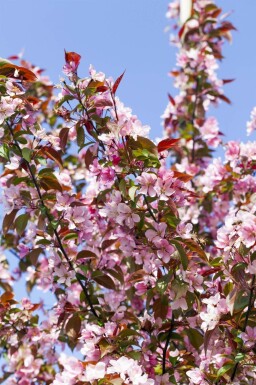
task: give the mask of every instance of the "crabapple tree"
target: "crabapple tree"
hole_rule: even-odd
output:
[[[215,117],[209,114],[209,108],[229,101],[222,88],[231,79],[218,79],[217,72],[224,41],[229,40],[234,26],[221,15],[221,9],[211,0],[173,1],[168,5],[167,16],[178,33],[170,37],[178,49],[177,66],[171,71],[178,94],[170,96],[163,117],[163,138],[157,144],[148,137],[149,129],[117,97],[124,73],[114,80],[90,66],[88,76],[81,75],[80,54],[65,51],[64,77],[54,93],[54,86],[39,68],[17,57],[0,61],[0,121],[1,199],[3,210],[0,269],[0,340],[2,375],[0,382],[10,385],[184,385],[256,384],[256,332],[255,285],[256,263],[256,143],[226,142]],[[31,301],[31,295],[36,290],[51,294],[53,301]],[[248,135],[256,129],[256,110],[247,124]],[[219,145],[225,149],[225,159],[214,157],[214,151]],[[23,283],[28,293],[19,301],[18,292]]]

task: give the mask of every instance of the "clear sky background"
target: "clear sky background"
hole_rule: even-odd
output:
[[[1,15],[0,32],[1,57],[7,57],[25,50],[25,58],[45,69],[54,82],[58,82],[64,61],[64,48],[68,51],[75,51],[81,54],[80,76],[86,76],[89,64],[92,63],[96,68],[115,78],[126,69],[125,77],[119,89],[119,95],[126,105],[130,106],[143,123],[152,126],[151,137],[161,136],[162,129],[160,116],[163,112],[167,103],[167,92],[174,94],[178,92],[172,88],[172,80],[166,75],[175,65],[176,50],[169,45],[169,33],[163,33],[168,23],[165,17],[168,0],[65,0],[0,0]],[[236,78],[235,82],[226,86],[226,95],[231,98],[233,105],[229,106],[223,103],[216,113],[220,123],[221,131],[225,133],[228,139],[246,140],[246,123],[252,108],[256,103],[256,69],[255,30],[256,0],[217,0],[217,4],[223,7],[224,11],[234,10],[230,18],[239,31],[233,33],[233,43],[226,46],[224,53],[225,58],[220,70],[220,78]],[[256,139],[255,133],[250,138]]]

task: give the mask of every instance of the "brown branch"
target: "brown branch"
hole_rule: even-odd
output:
[[[168,332],[165,344],[163,351],[162,368],[162,374],[163,376],[166,372],[166,356],[168,347],[171,339],[171,335],[173,331],[174,325],[174,314],[172,314],[171,324]]]
[[[98,314],[97,314],[91,301],[91,299],[86,286],[82,281],[77,275],[75,268],[72,262],[68,256],[63,246],[59,235],[57,230],[54,227],[53,230],[55,236],[57,240],[58,246],[62,253],[71,270],[75,272],[76,274],[76,278],[81,287],[83,291],[91,311],[96,318],[99,318]],[[8,122],[6,122],[14,142],[28,170],[33,182],[37,192],[41,205],[45,210],[45,214],[48,220],[50,225],[51,225],[51,218],[46,205],[45,205],[43,197],[41,193],[40,188],[37,181],[32,169],[28,161],[23,157],[22,152],[22,151],[19,144],[15,138],[12,128]]]

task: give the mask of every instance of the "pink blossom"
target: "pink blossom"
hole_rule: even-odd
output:
[[[234,141],[229,141],[226,146],[226,154],[225,152],[226,159],[231,161],[234,160],[238,159],[240,151],[240,146],[238,142]]]
[[[177,233],[183,238],[191,238],[191,233],[193,229],[193,225],[191,223],[187,223],[187,224],[183,222],[180,222],[176,229]]]
[[[144,282],[137,282],[136,284],[135,282],[134,288],[135,286],[136,293],[139,297],[140,296],[146,293],[148,289],[147,284]]]
[[[87,365],[84,373],[80,377],[81,380],[84,381],[88,381],[88,382],[101,379],[104,378],[104,377],[106,373],[106,364],[103,362],[99,362],[95,365],[89,364]]]
[[[4,166],[7,168],[11,170],[14,170],[19,168],[20,166],[20,158],[17,157],[17,156],[13,156],[10,158],[10,162],[9,162]]]
[[[175,249],[166,239],[161,239],[159,240],[154,240],[154,243],[158,250],[157,249],[157,254],[159,258],[163,260],[164,263],[168,263],[170,260],[172,254],[174,253]]]
[[[117,223],[118,223],[122,225],[124,224],[130,228],[133,228],[135,223],[139,222],[140,220],[140,218],[138,214],[133,213],[130,207],[124,203],[119,203],[117,207],[117,215],[116,219]]]
[[[20,259],[21,258],[23,258],[29,253],[30,249],[28,246],[22,243],[21,242],[18,246]]]
[[[143,172],[141,175],[142,176],[137,177],[137,180],[141,186],[139,190],[140,193],[143,194],[148,195],[151,197],[152,197],[156,196],[157,192],[155,188],[156,180],[157,182],[157,176],[155,175],[156,174]]]
[[[238,233],[241,238],[241,240],[246,247],[249,248],[255,244],[256,238],[256,222],[251,220],[247,219],[246,223],[243,223],[240,228],[238,232]]]
[[[17,109],[17,108],[21,103],[21,99],[16,98],[12,98],[8,96],[6,97],[1,96],[0,107],[0,124],[2,124],[7,117],[9,117],[14,114],[14,113]]]
[[[195,369],[190,370],[186,372],[186,375],[189,377],[192,384],[201,385],[205,385],[208,383],[203,379],[205,378],[203,373],[202,372],[199,368],[195,368]]]
[[[60,284],[64,283],[65,285],[69,286],[71,285],[71,281],[75,278],[75,272],[73,271],[68,271],[66,267],[62,265],[59,267],[55,267],[55,273],[58,278],[57,280]]]
[[[255,106],[251,112],[251,115],[250,116],[251,120],[247,122],[247,135],[249,136],[256,128],[256,108]]]
[[[164,238],[167,227],[167,224],[163,222],[158,223],[154,222],[153,226],[155,230],[151,229],[147,230],[145,233],[146,236],[149,242],[155,242],[153,243],[160,241]]]
[[[256,327],[252,327],[248,326],[246,327],[246,331],[241,333],[241,337],[243,340],[246,348],[250,348],[256,344]]]
[[[106,187],[110,187],[113,183],[115,178],[115,170],[113,168],[109,167],[105,168],[103,168],[100,174],[100,179],[101,177],[102,182],[106,184]]]
[[[254,260],[254,261],[248,264],[247,271],[251,274],[256,274],[256,260]]]
[[[200,129],[203,139],[206,140],[207,144],[212,147],[214,147],[214,148],[218,146],[220,142],[219,133],[219,129],[217,120],[213,117],[212,117],[207,118],[207,119],[202,127],[200,127]]]

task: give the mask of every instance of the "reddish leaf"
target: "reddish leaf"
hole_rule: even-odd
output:
[[[53,147],[45,146],[43,147],[42,147],[40,152],[47,156],[47,157],[51,159],[57,163],[60,169],[61,168],[62,170],[62,161],[60,152],[56,150]]]
[[[5,235],[14,223],[14,220],[18,211],[19,211],[18,209],[14,209],[11,213],[5,215],[2,226],[3,232],[4,236]]]
[[[65,50],[65,58],[66,64],[67,62],[69,64],[74,63],[76,67],[77,68],[80,62],[81,56],[75,52],[66,52]]]
[[[117,239],[108,239],[110,240],[105,240],[103,241],[101,246],[102,250],[106,250],[105,249],[111,246],[117,242]]]
[[[185,173],[177,172],[179,171],[174,171],[174,177],[184,182],[187,182],[191,180],[192,178],[193,180],[193,176]]]
[[[6,303],[10,301],[14,298],[14,296],[13,292],[8,291],[4,293],[3,293],[0,298],[0,302],[2,303]]]
[[[109,88],[106,86],[98,86],[97,88],[97,92],[104,92],[108,90]]]
[[[104,287],[112,290],[116,290],[115,284],[111,277],[107,275],[101,275],[93,278],[95,282],[96,282],[100,285]]]
[[[200,247],[198,243],[191,239],[184,239],[183,241],[189,249],[193,252],[197,253],[203,260],[208,261],[207,257],[203,249]]]
[[[202,276],[205,277],[210,275],[221,270],[221,267],[214,267],[216,268],[211,268],[201,273]]]
[[[59,134],[60,142],[60,146],[63,152],[64,152],[67,142],[69,130],[71,128],[65,127],[63,128],[62,128]]]
[[[92,147],[94,146],[90,146],[87,150],[84,156],[84,158],[85,164],[87,169],[89,169],[90,165],[92,164],[95,157],[95,156],[92,151]]]
[[[222,79],[223,84],[231,83],[232,82],[236,80],[234,79]]]
[[[38,259],[43,250],[43,249],[39,247],[39,248],[34,249],[27,254],[26,257],[29,257],[32,265],[35,266],[36,266]]]
[[[169,100],[174,107],[176,104],[174,99],[169,93],[168,96]]]
[[[90,88],[95,88],[97,90],[102,87],[106,87],[104,86],[104,82],[96,80],[91,80],[88,85],[87,87]]]
[[[124,283],[124,280],[123,273],[120,274],[120,271],[117,271],[113,269],[106,269],[106,272],[116,279],[122,284]]]
[[[161,152],[169,149],[175,146],[176,144],[179,140],[180,139],[171,139],[167,138],[169,139],[165,139],[158,143],[157,148],[159,153],[160,152]]]
[[[62,188],[60,184],[54,174],[45,174],[47,175],[43,175],[40,179],[40,184],[45,191],[47,191],[53,189],[57,190],[61,192],[62,192]]]
[[[223,31],[237,30],[231,22],[227,21],[223,21],[221,24],[221,26],[220,30]]]
[[[2,66],[0,62],[0,75],[4,75],[4,76],[13,78],[27,81],[32,82],[37,80],[37,78],[35,74],[31,71],[24,67],[22,67],[15,65],[11,63],[5,63]]]
[[[221,14],[222,10],[223,9],[217,9],[210,14],[210,15],[212,18],[216,18]]]
[[[168,309],[168,296],[166,295],[164,295],[159,298],[155,300],[153,305],[154,315],[155,319],[159,317],[160,318],[163,320],[165,320],[167,315]]]
[[[112,89],[113,94],[115,95],[116,92],[123,77],[125,73],[125,70],[122,74],[122,75],[119,76],[115,82]]]
[[[113,105],[112,101],[106,99],[103,99],[96,101],[94,104],[95,107],[112,107]]]
[[[8,59],[9,60],[19,60],[20,59],[19,56],[15,55],[11,55],[13,56],[9,56]]]
[[[77,255],[76,259],[97,259],[97,255],[93,252],[89,250],[84,250],[80,251]]]
[[[145,272],[143,269],[139,269],[141,270],[138,270],[132,273],[129,279],[127,280],[131,283],[135,283],[139,281],[143,280],[144,277],[146,273]]]
[[[219,94],[218,97],[220,99],[224,101],[229,104],[231,104],[231,102],[229,98],[228,98],[224,95],[223,94]]]
[[[182,24],[184,25],[180,28],[178,35],[179,39],[181,39],[184,31],[185,29],[186,24]]]
[[[81,319],[77,313],[74,313],[68,321],[66,325],[65,329],[67,336],[73,340],[77,339],[80,333],[81,325]]]
[[[84,124],[88,133],[91,134],[91,133],[94,129],[94,127],[91,121],[87,120],[88,121],[84,121]]]

